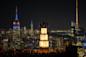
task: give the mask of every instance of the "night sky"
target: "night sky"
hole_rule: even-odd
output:
[[[74,22],[75,16],[75,0],[4,0],[0,1],[0,28],[8,28],[13,26],[11,25],[13,20],[15,19],[15,10],[16,6],[18,7],[18,11],[19,19],[21,23],[21,26],[25,26],[23,25],[29,26],[30,24],[30,20],[33,20],[34,26],[34,28],[38,28],[40,23],[43,22],[43,21],[48,23],[49,30],[50,29],[65,29],[70,28],[70,21],[73,20]],[[86,6],[85,0],[79,0],[79,23],[80,27],[82,27],[86,29]]]

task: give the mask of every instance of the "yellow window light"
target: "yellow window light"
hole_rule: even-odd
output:
[[[40,40],[48,40],[48,35],[46,34],[41,34],[40,36]]]
[[[47,34],[47,28],[41,28],[41,34]]]
[[[40,47],[43,48],[48,48],[49,46],[49,41],[40,41],[39,44]]]

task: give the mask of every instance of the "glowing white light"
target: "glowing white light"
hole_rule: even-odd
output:
[[[16,24],[16,22],[13,22],[13,24]]]
[[[48,35],[46,34],[41,34],[40,36],[40,40],[48,40]]]
[[[49,41],[40,41],[39,46],[42,48],[48,48],[49,46]]]
[[[7,42],[9,40],[7,39],[3,39],[3,41]]]
[[[41,28],[41,34],[47,34],[47,28]]]

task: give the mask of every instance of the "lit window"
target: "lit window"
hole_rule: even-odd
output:
[[[13,24],[16,24],[16,22],[13,22]]]
[[[40,40],[48,40],[48,35],[47,34],[44,34],[40,35]]]
[[[47,28],[41,28],[41,34],[47,34]]]
[[[49,46],[49,41],[40,41],[39,46],[42,48],[48,48]]]

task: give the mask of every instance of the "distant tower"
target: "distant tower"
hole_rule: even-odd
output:
[[[25,36],[27,32],[27,29],[25,25],[24,27],[24,32]]]
[[[75,24],[72,20],[71,23],[71,27],[75,27]]]
[[[18,10],[16,5],[16,15],[15,20],[18,20]]]
[[[78,14],[78,0],[76,0],[76,31],[79,27],[79,23]]]
[[[13,30],[20,30],[20,23],[18,19],[18,10],[16,5],[16,13],[15,20],[13,22]]]
[[[33,23],[31,19],[31,26],[30,24],[31,28],[31,36],[35,35],[34,34],[34,30],[33,32],[34,28],[33,30]]]
[[[71,36],[74,37],[75,29],[76,24],[72,21],[71,24]]]

